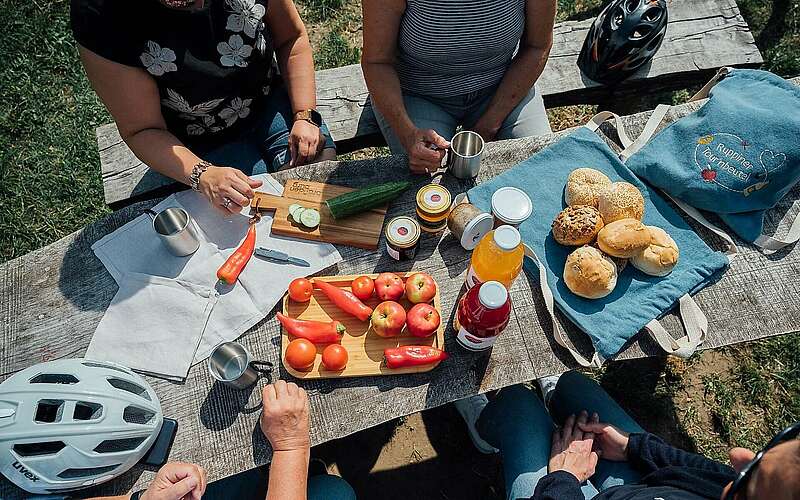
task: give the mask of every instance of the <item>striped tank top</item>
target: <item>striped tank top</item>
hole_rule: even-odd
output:
[[[525,27],[525,0],[407,0],[407,6],[400,24],[398,37],[396,67],[402,89],[409,93],[434,97],[450,97],[488,88],[500,82],[515,52]]]

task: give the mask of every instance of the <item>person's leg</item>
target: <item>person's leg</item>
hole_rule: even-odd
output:
[[[590,415],[594,412],[598,413],[601,422],[609,423],[631,433],[645,432],[600,386],[579,372],[573,371],[562,374],[550,399],[550,412],[555,422],[561,423],[571,414],[578,414],[585,409]],[[640,481],[641,475],[626,462],[613,462],[601,459],[598,464],[595,475],[589,480],[601,491],[612,486],[623,484],[632,484]]]
[[[224,500],[234,498],[244,500],[249,500],[264,499],[266,496],[268,477],[268,466],[261,466],[208,484],[203,500]]]
[[[494,139],[500,140],[546,134],[551,133],[550,125],[541,95],[534,85],[520,103],[507,115]],[[465,128],[470,129],[483,114],[488,107],[497,88],[490,88],[470,106],[470,110],[464,118]]]
[[[539,480],[547,474],[551,445],[551,437],[554,426],[552,421],[540,399],[531,391],[521,385],[515,385],[501,390],[497,398],[490,402],[482,412],[477,424],[478,431],[483,439],[500,450],[502,456],[507,499],[531,498]],[[582,488],[586,498],[592,498],[598,491],[588,482]]]
[[[445,139],[450,140],[455,133],[458,123],[455,117],[441,106],[428,99],[419,96],[403,94],[403,99],[406,110],[411,120],[417,128],[434,130]],[[405,154],[405,150],[400,140],[384,117],[379,112],[373,105],[373,111],[380,129],[392,154]]]
[[[252,141],[248,139],[247,134],[243,134],[243,136],[206,152],[200,150],[196,153],[207,161],[215,165],[236,168],[240,170],[249,176],[267,171],[265,162],[262,158],[260,150]]]
[[[308,500],[356,500],[356,494],[350,485],[341,477],[328,474],[309,476],[307,496]]]

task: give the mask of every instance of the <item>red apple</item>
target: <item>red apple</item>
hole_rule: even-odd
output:
[[[434,334],[438,328],[441,320],[438,311],[432,305],[425,303],[420,303],[413,306],[407,314],[407,326],[409,333],[417,337],[428,337]]]
[[[401,299],[404,293],[404,285],[402,279],[394,273],[382,273],[374,280],[375,292],[378,298],[384,301],[395,301]]]
[[[392,301],[386,301],[379,304],[374,310],[371,316],[371,326],[376,333],[382,337],[393,337],[399,335],[406,321],[406,313],[403,307],[399,303]]]
[[[430,302],[435,296],[437,289],[436,283],[432,277],[426,273],[418,272],[406,279],[405,288],[405,293],[408,300],[414,304]]]

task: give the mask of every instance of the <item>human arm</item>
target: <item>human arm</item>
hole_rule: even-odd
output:
[[[553,41],[553,28],[557,9],[555,0],[526,0],[526,18],[525,27],[518,51],[505,73],[486,110],[471,129],[482,135],[485,140],[490,141],[494,139],[505,119],[528,93],[543,72]]]
[[[422,130],[417,128],[410,118],[404,105],[400,83],[395,66],[395,55],[400,22],[406,7],[406,0],[364,0],[362,4],[363,16],[363,35],[364,39],[361,65],[373,105],[387,121],[408,155],[410,169],[415,173],[422,173],[435,170],[439,168],[449,142],[432,130]],[[437,149],[431,149],[429,145],[434,145]]]
[[[597,453],[592,450],[593,444],[593,434],[581,431],[580,426],[586,423],[588,419],[587,411],[577,416],[571,414],[565,421],[563,426],[553,432],[552,439],[550,460],[548,466],[548,474],[538,482],[532,500],[582,500],[584,496],[580,488],[581,484],[594,474],[598,459]]]
[[[279,380],[274,384],[266,386],[262,391],[263,409],[260,423],[262,431],[269,441],[273,449],[273,455],[270,467],[269,482],[267,493],[267,500],[306,500],[308,467],[310,458],[309,414],[309,402],[306,392],[295,384]]]
[[[316,108],[315,72],[310,41],[304,25],[292,0],[271,0],[268,5],[266,19],[275,47],[276,58],[288,93],[293,114],[303,111]],[[289,142],[290,167],[303,165],[314,159],[324,145],[323,137],[318,127],[304,120],[295,120],[291,126]]]
[[[189,185],[193,167],[203,161],[168,130],[161,111],[159,92],[155,81],[145,70],[117,63],[101,56],[80,45],[79,53],[88,78],[98,96],[114,119],[122,139],[136,155],[141,160],[152,169],[177,181]],[[261,181],[252,180],[235,168],[215,166],[210,168],[200,176],[199,189],[214,206],[222,206],[226,197],[232,200],[229,210],[235,213],[248,204],[253,195],[253,188],[261,186]]]
[[[201,467],[195,464],[176,462],[171,462],[160,468],[156,476],[141,496],[139,500],[200,500],[206,489],[207,483],[206,471]],[[132,494],[109,497],[96,497],[88,500],[129,500]]]

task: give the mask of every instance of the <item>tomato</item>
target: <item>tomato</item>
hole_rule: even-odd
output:
[[[374,282],[369,276],[360,276],[352,281],[351,286],[352,293],[359,299],[363,301],[369,299],[372,295],[374,291]]]
[[[297,370],[308,370],[313,366],[316,356],[316,348],[313,343],[308,340],[300,338],[290,342],[286,349],[285,358],[286,363],[291,367]]]
[[[308,302],[312,296],[313,290],[312,282],[305,278],[297,278],[291,282],[288,289],[289,297],[296,302]]]
[[[331,344],[324,349],[322,355],[322,362],[326,369],[332,371],[340,371],[344,369],[348,361],[348,352],[341,344]]]

